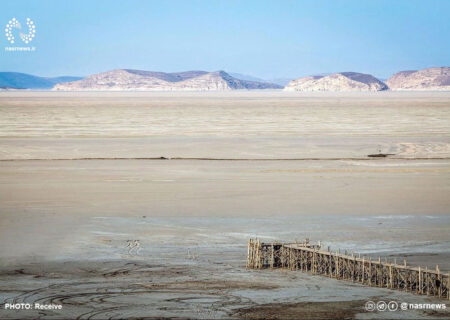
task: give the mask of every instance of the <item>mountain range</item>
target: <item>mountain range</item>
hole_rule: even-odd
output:
[[[229,72],[230,75],[236,78],[241,80],[245,80],[261,82],[265,82],[277,84],[283,87],[287,85],[292,79],[293,78],[281,78],[265,79],[259,78],[244,74],[239,73],[235,73]]]
[[[9,89],[49,89],[53,88],[56,84],[64,82],[75,81],[82,79],[81,77],[68,76],[54,77],[41,77],[23,73],[11,72],[0,72],[0,88]]]
[[[389,79],[386,82],[390,89],[395,90],[450,90],[450,67],[439,67],[435,68],[430,68],[417,71],[417,70],[399,72],[395,74]]]
[[[334,92],[357,91],[380,91],[387,90],[388,86],[376,78],[371,75],[353,72],[343,72],[341,73],[336,73],[325,76],[322,75],[305,77],[289,82],[284,89],[286,91],[327,91]]]
[[[450,67],[437,67],[420,70],[403,71],[396,73],[384,82],[368,74],[353,72],[344,72],[309,76],[289,81],[288,79],[275,79],[271,82],[258,78],[237,73],[228,73],[224,71],[209,72],[205,71],[190,71],[170,73],[127,69],[120,69],[94,74],[84,78],[67,76],[61,77],[40,77],[23,73],[11,72],[0,72],[0,89],[32,89],[72,91],[82,90],[87,91],[103,90],[118,91],[126,90],[149,91],[217,91],[267,89],[283,89],[287,91],[373,91],[396,90],[450,90]]]
[[[241,89],[280,89],[284,87],[272,83],[244,80],[235,78],[223,71],[208,72],[204,71],[192,71],[173,73],[168,73],[126,69],[118,69],[89,76],[81,80],[70,82],[60,83],[54,86],[53,90],[113,90],[111,91],[126,90],[159,91],[225,91]]]

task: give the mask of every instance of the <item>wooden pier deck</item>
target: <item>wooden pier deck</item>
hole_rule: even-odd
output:
[[[269,243],[264,243],[257,239],[250,239],[248,243],[248,249],[247,268],[257,269],[272,268],[283,268],[293,270],[298,270],[341,280],[346,280],[376,287],[402,290],[418,294],[429,295],[450,300],[449,291],[450,283],[448,274],[441,273],[438,266],[433,270],[426,268],[408,266],[406,261],[400,264],[389,262],[385,259],[374,260],[351,253],[337,251],[323,250],[320,244],[312,246],[307,239],[301,243],[281,243],[277,242]]]

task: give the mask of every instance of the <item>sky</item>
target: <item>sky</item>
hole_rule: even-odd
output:
[[[247,0],[173,1],[169,0],[147,1],[134,0],[120,1],[106,0],[46,1],[1,0],[0,23],[3,31],[0,37],[0,71],[22,72],[43,76],[75,75],[80,76],[121,68],[171,72],[195,70],[238,72],[266,79],[291,78],[315,74],[349,71],[368,73],[384,79],[398,71],[450,65],[450,0],[373,0],[321,1]],[[6,25],[13,17],[21,22],[23,34],[29,31],[25,23],[28,17],[35,22],[36,32],[31,43],[25,45],[19,37],[19,30],[12,29],[16,36],[15,45],[10,44],[5,34]],[[35,46],[35,52],[6,51],[5,46]]]

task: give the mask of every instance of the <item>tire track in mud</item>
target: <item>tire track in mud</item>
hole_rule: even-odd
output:
[[[243,307],[252,305],[252,300],[232,294],[233,289],[251,287],[251,283],[230,282],[222,280],[186,280],[185,276],[190,275],[190,271],[183,266],[176,266],[168,268],[158,265],[141,264],[131,262],[120,266],[112,266],[100,269],[82,268],[76,268],[77,272],[82,272],[76,278],[91,278],[81,281],[77,279],[57,279],[49,277],[45,274],[39,275],[37,282],[58,281],[52,284],[20,293],[14,297],[5,299],[4,303],[25,303],[60,304],[67,307],[60,311],[54,311],[38,310],[38,317],[62,316],[69,312],[70,316],[79,319],[109,319],[140,316],[134,312],[142,311],[146,313],[144,301],[148,301],[147,295],[152,294],[168,296],[160,307],[156,308],[156,314],[158,309],[162,312],[175,312],[178,308],[180,312],[189,312],[201,318],[213,318],[217,313],[228,314],[231,307],[238,306]],[[26,276],[35,278],[36,274],[27,273],[23,270],[19,273],[6,275],[10,277],[21,277]],[[130,304],[130,298],[121,298],[135,296],[136,303]],[[170,281],[164,282],[160,281],[160,277],[165,277]],[[104,283],[106,279],[114,279],[114,281]],[[177,279],[170,278],[173,276],[182,277]],[[148,282],[141,282],[143,278]]]
[[[220,311],[224,312],[228,307],[237,305],[242,306],[252,305],[252,300],[233,295],[229,293],[215,290],[187,290],[181,287],[179,288],[155,288],[151,289],[141,286],[135,285],[133,289],[120,289],[120,292],[82,292],[64,295],[57,294],[39,298],[33,302],[44,304],[60,304],[74,306],[81,306],[86,307],[94,305],[93,310],[79,315],[76,319],[81,319],[104,318],[111,319],[115,317],[123,318],[125,315],[121,310],[129,314],[131,305],[128,303],[120,303],[118,298],[126,296],[137,296],[148,294],[169,293],[181,294],[183,297],[172,298],[163,300],[170,305],[173,303],[179,309],[181,304],[185,305],[182,309],[186,310],[195,307],[202,312],[215,312]],[[109,307],[112,303],[115,307]]]
[[[120,292],[77,292],[70,294],[63,294],[57,293],[44,296],[37,299],[32,299],[33,296],[48,292],[49,287],[45,287],[33,291],[27,295],[26,300],[34,300],[33,303],[48,304],[61,304],[66,306],[92,308],[93,310],[83,313],[76,318],[81,319],[104,318],[111,319],[115,317],[123,318],[125,314],[121,310],[126,311],[126,315],[130,313],[130,307],[132,308],[129,303],[120,303],[117,298],[125,296],[138,296],[147,294],[170,293],[185,295],[182,297],[172,298],[164,300],[170,305],[172,303],[179,308],[180,303],[186,305],[181,309],[190,309],[189,306],[194,306],[203,311],[208,310],[225,312],[226,308],[230,306],[244,306],[253,304],[250,299],[235,296],[225,292],[211,291],[202,289],[198,290],[186,290],[183,288],[158,288],[150,289],[146,288],[125,289],[120,289]],[[51,286],[53,290],[58,290],[59,286]],[[66,285],[71,287],[75,284],[71,283]],[[211,299],[216,301],[211,303]],[[110,314],[113,310],[115,314]],[[114,307],[110,306],[113,303]]]
[[[121,313],[116,313],[112,315],[107,315],[107,313],[114,311],[121,310],[127,308],[126,306],[122,306],[118,307],[112,307],[100,310],[95,310],[88,312],[82,314],[75,318],[78,320],[91,319],[95,317],[102,315],[99,319],[114,319],[115,317],[122,318]]]

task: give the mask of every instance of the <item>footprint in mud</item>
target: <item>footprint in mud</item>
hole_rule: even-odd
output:
[[[140,240],[127,240],[127,243],[126,248],[128,248],[128,255],[139,255],[139,253],[141,249]]]
[[[197,260],[198,258],[198,254],[197,254],[189,249],[188,249],[186,257],[186,259],[193,260]]]

